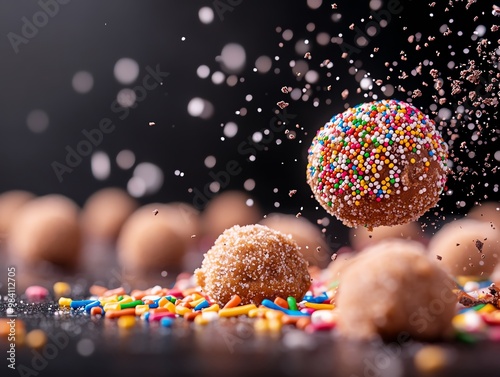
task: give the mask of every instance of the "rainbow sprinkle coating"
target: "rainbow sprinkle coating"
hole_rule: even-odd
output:
[[[436,204],[445,186],[447,170],[447,146],[444,142],[433,121],[415,107],[402,101],[390,99],[360,104],[335,116],[319,130],[313,141],[308,153],[307,179],[317,199],[326,210],[343,221],[345,225],[352,226],[364,225],[370,227],[382,225],[395,225],[399,223],[414,220]],[[388,216],[392,210],[384,202],[392,201],[397,198],[401,200],[394,204],[404,208],[395,208],[394,216]],[[424,197],[431,198],[419,203],[415,201]],[[359,207],[368,206],[364,211]]]

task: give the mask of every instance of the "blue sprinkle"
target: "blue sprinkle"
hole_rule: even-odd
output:
[[[199,303],[199,304],[195,306],[194,310],[196,311],[200,310],[204,308],[207,308],[211,305],[205,300],[203,300],[203,301]]]
[[[166,327],[171,327],[173,324],[173,319],[168,317],[162,317],[160,321],[161,326]]]
[[[89,313],[93,307],[100,306],[100,301],[96,300],[85,306],[85,311]]]
[[[72,301],[70,305],[71,308],[74,309],[82,308],[90,304],[95,302],[97,300],[81,300],[79,301]]]
[[[296,311],[290,310],[283,308],[271,301],[267,299],[264,299],[261,304],[266,307],[272,309],[281,311],[286,314],[290,316],[308,316],[308,314],[303,313]]]

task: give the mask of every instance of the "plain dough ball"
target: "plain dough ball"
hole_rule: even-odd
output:
[[[331,251],[326,242],[323,234],[318,227],[308,220],[302,217],[297,218],[295,215],[272,213],[259,223],[286,234],[290,234],[295,242],[299,245],[300,251],[308,262],[310,266],[316,266],[320,268],[325,268],[330,261],[330,255]]]
[[[85,234],[91,238],[115,241],[119,233],[121,228],[130,215],[137,209],[138,203],[126,192],[119,188],[106,188],[98,191],[91,195],[86,201],[82,211],[82,226]]]
[[[164,204],[155,203],[147,205],[141,207],[132,214],[123,226],[117,241],[118,260],[120,265],[126,272],[139,275],[148,273],[165,271],[170,272],[177,272],[181,270],[183,257],[186,251],[186,244],[172,224],[172,220],[167,216]]]
[[[299,250],[297,244],[287,235],[262,225],[256,224],[241,227],[237,225],[223,232],[217,239],[213,247],[206,253],[201,267],[194,272],[198,284],[209,297],[221,305],[225,305],[235,294],[239,295],[243,304],[253,303],[257,305],[261,303],[263,299],[273,300],[278,297],[286,298],[293,295],[299,302],[310,287],[311,281],[306,262]]]
[[[29,201],[35,197],[35,195],[29,192],[20,190],[13,190],[11,191],[7,191],[0,195],[0,239],[4,236],[8,236],[9,229],[15,216],[16,216],[20,208]]]
[[[423,241],[424,235],[418,222],[410,222],[392,226],[383,226],[375,227],[371,232],[365,227],[349,228],[349,237],[351,245],[353,249],[359,251],[368,246],[372,245],[385,239],[394,238],[408,239],[410,240]]]
[[[22,206],[12,225],[8,242],[8,248],[13,257],[23,263],[34,266],[41,261],[49,262],[59,266],[71,268],[75,267],[79,261],[81,246],[81,233],[79,221],[79,207],[71,200],[61,195],[47,195],[32,200]]]
[[[491,227],[489,223],[470,219],[459,219],[446,224],[431,238],[429,245],[429,251],[433,259],[437,261],[440,266],[453,275],[458,276],[476,276],[486,278],[492,273],[499,261],[500,249],[500,238],[497,231]]]
[[[220,234],[225,230],[235,225],[243,226],[257,223],[261,218],[261,212],[256,203],[251,206],[247,205],[247,201],[252,198],[248,194],[238,191],[226,191],[212,198],[202,213],[202,221],[203,233],[208,238],[207,242],[211,245]]]
[[[416,340],[433,340],[448,335],[451,328],[451,320],[455,314],[456,296],[452,291],[454,284],[449,276],[426,256],[424,246],[414,241],[394,240],[387,240],[366,249],[358,255],[353,263],[344,273],[336,300],[339,315],[338,330],[344,336],[355,339],[369,339],[379,335],[386,340],[394,340],[404,331]]]

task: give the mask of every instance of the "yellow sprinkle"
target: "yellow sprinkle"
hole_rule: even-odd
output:
[[[119,328],[128,329],[134,327],[136,322],[136,317],[127,315],[128,316],[122,316],[118,318],[118,326]]]
[[[430,162],[428,161],[426,161],[425,164],[425,166],[430,166]]]
[[[317,310],[328,309],[330,310],[335,308],[336,307],[332,304],[329,304],[313,303],[306,302],[304,305],[309,308],[315,309]]]
[[[497,310],[496,307],[489,303],[485,305],[485,306],[478,310],[479,313],[491,313],[496,311]]]
[[[190,310],[189,308],[182,306],[179,305],[175,307],[175,313],[183,316],[185,314],[191,312],[191,308]]]
[[[391,189],[387,189],[387,194],[391,194],[392,190]]]
[[[176,313],[176,307],[173,303],[169,301],[169,302],[164,305],[164,308],[168,309],[168,311],[172,313]]]
[[[201,315],[197,315],[194,320],[195,324],[200,325],[205,325],[209,323],[209,320]]]
[[[443,348],[436,346],[426,346],[421,349],[415,354],[414,361],[416,368],[420,371],[425,373],[429,373],[436,372],[442,369],[447,363],[447,357],[446,352]]]
[[[214,304],[210,306],[210,307],[202,309],[202,312],[217,312],[221,309],[220,308],[218,304]]]
[[[71,298],[61,297],[58,302],[60,307],[70,307],[71,303],[72,303],[72,299]]]
[[[249,317],[252,318],[262,316],[264,316],[266,312],[270,310],[271,309],[263,308],[257,308],[255,309],[251,309],[248,314]]]
[[[122,304],[129,303],[134,301],[134,299],[130,296],[127,295],[123,296],[122,300],[119,301],[121,305]]]
[[[416,161],[414,158],[411,158],[410,161],[413,165]]]
[[[167,303],[172,303],[165,297],[161,297],[159,301],[158,302],[158,307],[161,308],[165,307]]]
[[[270,310],[265,313],[265,318],[270,320],[273,319],[281,319],[281,318],[284,314],[283,312],[276,310]]]
[[[268,330],[268,322],[266,319],[262,318],[258,318],[255,322],[254,324],[254,328],[256,332],[260,333],[265,332]]]
[[[111,303],[106,303],[103,307],[104,312],[106,312],[112,310],[121,310],[121,306],[120,303],[114,302],[109,302]]]
[[[149,310],[149,305],[137,305],[135,308],[135,312],[136,316],[140,316],[145,313]]]
[[[280,319],[279,319],[273,318],[275,319],[270,319],[268,322],[268,327],[271,332],[280,332],[282,327],[282,323]]]
[[[194,308],[195,307],[203,301],[206,299],[202,297],[200,298],[199,298],[190,302],[189,301],[190,306]]]
[[[356,207],[357,206],[361,205],[360,204],[360,203],[357,199],[355,202]]]
[[[99,300],[102,306],[103,306],[107,303],[119,302],[118,301],[118,296],[116,295],[111,295],[113,296],[105,297],[100,297]]]
[[[233,308],[221,309],[218,314],[222,317],[229,317],[243,315],[247,315],[250,310],[258,308],[253,304],[247,304],[249,305],[238,306]]]
[[[62,282],[56,282],[53,286],[54,293],[56,298],[59,298],[63,296],[67,296],[70,295],[71,291],[71,287],[68,283]]]

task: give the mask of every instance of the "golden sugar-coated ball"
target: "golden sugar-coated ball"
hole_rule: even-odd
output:
[[[20,208],[30,200],[36,197],[35,195],[29,192],[21,190],[12,190],[0,194],[0,239],[7,236],[10,227],[12,223]]]
[[[243,192],[237,191],[226,191],[217,195],[208,203],[201,216],[204,235],[208,238],[211,243],[225,230],[235,225],[242,226],[257,223],[261,218],[261,210],[249,195]]]
[[[320,229],[310,221],[303,217],[298,218],[294,215],[273,213],[266,216],[260,223],[261,224],[285,234],[289,234],[300,247],[300,251],[309,264],[309,266],[316,266],[320,268],[325,268],[330,261],[330,249],[327,244],[324,236]]]
[[[81,220],[84,233],[87,236],[96,239],[110,240],[113,241],[117,238],[121,228],[130,215],[137,209],[138,205],[137,201],[130,196],[127,192],[119,188],[111,187],[102,189],[97,191],[88,198],[83,207]]]
[[[12,225],[8,241],[8,249],[14,259],[25,264],[35,266],[43,260],[59,266],[72,268],[77,266],[80,255],[82,239],[79,221],[79,207],[70,199],[61,195],[46,195],[32,200],[22,206]]]
[[[306,262],[299,250],[298,245],[287,235],[259,224],[240,227],[236,225],[226,230],[218,237],[213,246],[205,255],[201,268],[195,270],[195,277],[200,287],[213,300],[222,305],[226,304],[235,293],[240,296],[243,304],[253,303],[257,305],[265,298],[273,300],[277,297],[285,298],[291,295],[300,301],[309,288],[311,283]]]
[[[375,227],[395,225],[416,220],[428,210],[436,205],[445,186],[447,171],[447,147],[432,120],[412,105],[401,101],[385,100],[362,103],[335,116],[318,131],[308,151],[307,180],[315,197],[324,209],[350,227],[364,226],[370,229]]]
[[[444,269],[455,276],[474,276],[488,278],[498,264],[500,255],[500,239],[498,231],[492,228],[489,223],[470,219],[461,219],[450,222],[444,225],[431,239],[428,247],[431,258],[435,260]]]
[[[385,239],[394,238],[406,239],[424,242],[425,237],[421,227],[417,222],[412,221],[407,223],[390,226],[381,226],[377,227],[372,230],[369,230],[365,227],[349,228],[349,235],[350,243],[353,249],[359,251],[368,246],[372,245]]]
[[[335,303],[340,313],[338,327],[340,334],[348,338],[365,340],[379,336],[386,340],[396,340],[403,333],[415,340],[434,340],[450,335],[451,322],[454,315],[457,298],[453,291],[455,286],[450,276],[427,257],[424,245],[414,241],[392,239],[383,241],[366,249],[358,255],[343,275]]]
[[[182,262],[186,249],[186,243],[178,233],[176,228],[172,224],[172,220],[166,215],[165,204],[155,203],[143,206],[134,212],[125,223],[120,232],[117,242],[118,261],[121,267],[127,272],[138,275],[161,271],[178,272],[182,267]]]

